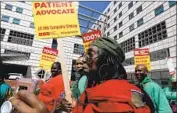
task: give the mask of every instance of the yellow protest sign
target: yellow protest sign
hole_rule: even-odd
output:
[[[135,66],[139,64],[143,64],[146,65],[149,71],[151,70],[150,56],[149,49],[147,48],[138,48],[134,49],[134,56]]]
[[[101,31],[99,30],[93,30],[93,31],[86,33],[82,34],[83,41],[84,49],[85,53],[86,52],[91,43],[98,38],[102,37],[101,36]]]
[[[34,2],[32,3],[33,7],[34,22],[35,30],[36,37],[40,39],[51,38],[55,38],[71,36],[80,35],[80,28],[78,18],[78,12],[76,8],[76,3],[68,1],[69,2],[62,2],[55,1],[51,2]]]
[[[58,54],[58,50],[52,49],[53,48],[44,47],[43,50],[42,54],[41,54],[39,66],[40,67],[45,70],[48,71],[51,69],[52,62],[53,64],[56,60],[56,58]]]

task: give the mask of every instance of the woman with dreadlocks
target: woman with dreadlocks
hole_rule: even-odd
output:
[[[121,63],[124,61],[125,57],[123,50],[122,50],[117,42],[109,38],[100,38],[93,42],[92,44],[88,50],[87,53],[87,61],[90,68],[89,79],[89,85],[91,81],[93,86],[89,86],[81,96],[80,99],[75,107],[73,111],[73,113],[95,113],[106,112],[110,113],[117,112],[121,112],[127,113],[131,112],[138,113],[150,113],[150,110],[148,106],[143,102],[142,97],[143,96],[141,90],[135,86],[131,84],[126,81],[127,75],[125,70]]]
[[[120,47],[118,43],[112,39],[103,37],[96,40],[89,48],[86,55],[87,62],[90,68],[88,78],[89,76],[88,84],[90,84],[82,94],[77,102],[76,106],[74,108],[72,113],[101,113],[105,112],[110,113],[150,113],[150,110],[148,106],[143,101],[143,94],[139,88],[125,80],[126,78],[126,72],[124,68],[121,63],[125,60],[125,55],[123,51]],[[20,99],[19,97],[24,97],[25,93],[26,92],[19,92],[18,94],[18,98],[10,100],[15,107],[17,103],[18,104],[16,108],[19,112],[23,110],[23,108],[17,107],[20,106],[26,106],[26,110],[30,111],[31,110],[35,111],[35,113],[47,113],[44,106],[37,100],[35,100],[34,95],[29,96],[30,100],[29,99],[22,103],[18,103]],[[36,105],[35,106],[30,104],[32,103]]]

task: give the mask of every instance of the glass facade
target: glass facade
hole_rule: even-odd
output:
[[[1,20],[1,21],[8,22],[9,22],[9,18],[11,17],[4,15],[2,15]]]
[[[13,6],[9,4],[6,4],[5,7],[6,10],[8,10],[12,11]]]
[[[19,44],[28,46],[32,46],[33,41],[34,37],[34,35],[32,34],[24,33],[12,30],[11,30],[9,35],[8,42]]]
[[[6,29],[2,28],[0,28],[0,34],[1,32],[0,36],[1,36],[0,40],[2,41],[5,35]]]
[[[139,42],[139,47],[143,47],[145,46],[156,42],[167,38],[166,24],[165,21],[162,22],[142,32],[138,34]]]
[[[155,16],[157,16],[162,13],[164,12],[164,8],[162,4],[161,6],[155,9]]]
[[[12,23],[15,24],[19,25],[20,23],[20,19],[14,18]]]
[[[133,49],[134,51],[135,45],[135,37],[133,37],[121,43],[120,44],[121,48],[123,49],[125,53],[128,52],[132,51]]]
[[[23,12],[23,9],[18,7],[16,8],[16,12],[21,13]]]
[[[84,49],[83,45],[79,44],[74,43],[76,44],[74,44],[74,49],[73,53],[82,55],[84,53]]]

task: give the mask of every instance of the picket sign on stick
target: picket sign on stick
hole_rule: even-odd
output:
[[[66,66],[65,57],[64,59],[65,54],[63,46],[63,39],[62,38],[58,38],[57,40],[58,46],[59,47],[57,47],[60,53],[59,56],[59,60],[61,64],[62,72],[63,79],[64,83],[65,93],[65,98],[71,103],[72,103],[71,92],[69,81],[67,67]]]

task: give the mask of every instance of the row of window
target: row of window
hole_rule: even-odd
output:
[[[140,6],[136,9],[138,15],[142,10],[142,5]],[[132,12],[129,16],[129,20],[130,20],[134,17],[134,13]],[[129,9],[133,6],[133,2],[134,1],[130,2],[128,6],[129,8]],[[118,20],[117,17],[117,16],[114,18],[114,22],[116,22]],[[122,20],[119,24],[119,28],[122,27]],[[121,12],[117,15],[119,15],[119,19],[122,15],[122,12]],[[117,8],[115,8],[114,11],[115,14],[117,12]],[[108,24],[107,28],[111,27],[110,26],[110,24]],[[110,18],[110,16],[108,16],[108,21]],[[105,29],[106,31],[106,26]]]
[[[135,37],[133,37],[121,43],[120,45],[124,51],[125,53],[131,51],[135,49]]]
[[[8,10],[12,11],[13,6],[9,4],[6,4],[5,7],[6,10]],[[16,12],[19,13],[23,13],[23,8],[17,7],[16,8]]]
[[[154,11],[156,17],[157,16],[164,12],[164,8],[162,4],[161,6],[157,7]],[[138,27],[144,24],[144,22],[143,18],[142,18],[138,20],[137,23],[137,27]],[[133,31],[135,29],[134,24],[133,22],[133,24],[129,26],[129,32]],[[142,10],[142,5],[140,6],[136,9],[137,14],[139,14],[143,9]],[[176,3],[176,1],[169,1],[169,6],[171,7],[175,5]],[[129,16],[129,20],[130,20],[134,17],[134,13],[132,12]],[[119,28],[123,26],[123,22],[122,21],[118,23],[119,27]],[[120,32],[119,34],[119,38],[121,38],[123,36],[123,32]],[[131,3],[130,2],[128,6],[129,6],[130,9],[132,7],[132,3],[134,3],[132,2]],[[116,16],[114,19],[114,23],[115,22],[118,20]],[[119,13],[119,19],[122,15],[122,12]],[[115,32],[117,30],[117,26],[115,26],[114,29]],[[108,29],[110,26],[109,22],[107,25]],[[107,32],[107,36],[109,36],[109,34],[111,33]],[[106,27],[105,26],[104,31],[106,31]],[[117,36],[115,36],[115,39],[117,39]]]
[[[165,48],[165,49],[158,50],[156,51],[150,52],[150,61],[156,61],[165,59],[169,56],[170,56],[169,48]],[[125,61],[123,63],[124,66],[132,65],[136,64],[134,62],[134,57],[130,57],[132,58],[125,59]]]
[[[74,43],[76,44],[74,44],[74,49],[73,53],[82,55],[84,53],[84,49],[83,45],[79,44]]]
[[[30,53],[18,51],[12,50],[8,50],[6,49],[4,53],[11,54],[20,54],[25,55],[25,56],[28,61],[30,57]]]
[[[8,42],[19,44],[25,45],[28,46],[32,46],[33,41],[34,37],[34,35],[26,33],[24,33],[16,31],[11,30],[8,38]]]
[[[140,18],[137,22],[137,25],[138,27],[142,25],[144,22],[142,17],[141,20]],[[130,32],[134,30],[134,24],[133,24],[129,26],[129,30]],[[123,32],[120,32],[119,34],[119,38],[123,37]],[[117,36],[118,35],[114,36],[114,40],[117,40],[118,39]],[[117,31],[117,26],[114,27],[114,32]],[[119,24],[119,27],[123,26],[122,25],[122,20]],[[107,36],[111,35],[110,34],[110,32],[107,32]]]
[[[0,34],[1,32],[0,36],[1,36],[0,40],[2,41],[5,35],[5,33],[6,29],[2,28],[0,28]]]
[[[170,56],[169,48],[165,48],[165,49],[158,50],[150,53],[150,60],[153,61],[162,60],[168,57],[169,56]]]
[[[2,15],[1,20],[1,21],[8,22],[9,22],[10,16]],[[13,19],[12,23],[18,25],[20,25],[20,22],[21,20],[17,18],[13,18]],[[32,28],[34,28],[34,24],[35,23],[31,22],[29,27]]]
[[[139,42],[138,40],[139,46],[139,47],[143,47],[145,46],[156,42],[167,38],[166,24],[165,21],[162,22],[142,32],[138,34]]]

